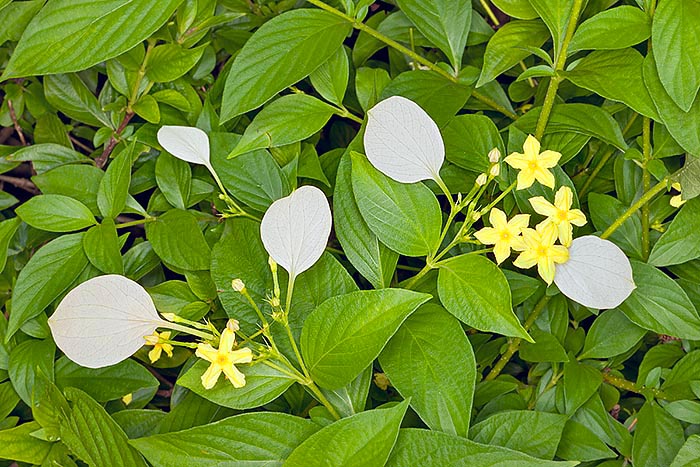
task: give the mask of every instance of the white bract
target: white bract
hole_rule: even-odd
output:
[[[320,189],[312,186],[303,186],[288,196],[275,201],[267,210],[261,222],[261,235],[262,241],[269,255],[293,277],[308,269],[316,263],[323,253],[327,244],[331,229],[331,211],[326,197]]]
[[[150,296],[142,286],[128,278],[118,275],[106,275],[93,278],[77,286],[66,295],[48,321],[52,334],[57,345],[69,359],[82,366],[90,368],[100,368],[116,364],[131,356],[145,344],[144,336],[152,335],[157,327],[168,327],[168,323],[160,318]]]
[[[178,126],[162,126],[157,133],[157,138],[159,143],[164,149],[177,158],[187,162],[203,165],[213,173],[214,171],[210,161],[210,146],[208,136],[204,131],[196,127]]]
[[[445,159],[445,150],[443,140],[437,125],[423,109],[411,100],[398,96],[394,96],[380,102],[367,112],[368,120],[364,136],[364,145],[367,157],[374,167],[389,177],[399,182],[410,183],[431,179],[438,181],[440,169]]]
[[[611,242],[595,236],[588,235],[574,239],[569,249],[569,260],[565,263],[557,265],[554,281],[561,292],[569,298],[587,307],[598,309],[608,309],[617,307],[626,300],[635,288],[630,261],[618,246]]]

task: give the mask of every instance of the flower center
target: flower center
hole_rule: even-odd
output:
[[[531,170],[536,170],[538,166],[537,161],[531,160],[533,161],[529,161],[527,167]]]
[[[548,248],[545,246],[539,246],[536,251],[536,254],[540,257],[547,257],[548,255]]]
[[[568,212],[565,210],[559,210],[557,214],[557,218],[561,221],[566,221],[568,218]]]
[[[216,363],[221,366],[225,366],[229,364],[229,359],[227,355],[223,354],[219,354],[216,359]]]
[[[500,237],[502,241],[506,241],[510,240],[511,236],[509,232],[507,231],[502,231],[500,235]]]

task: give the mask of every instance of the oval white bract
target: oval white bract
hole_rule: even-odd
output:
[[[592,235],[588,235],[574,239],[569,249],[570,258],[565,264],[557,265],[554,281],[561,292],[569,298],[587,307],[598,309],[610,309],[618,306],[627,299],[635,288],[630,261],[618,246],[611,242]]]
[[[423,109],[412,101],[400,96],[394,96],[380,102],[367,112],[368,120],[364,136],[364,145],[367,157],[374,167],[389,177],[399,182],[410,183],[431,179],[435,180],[439,179],[439,172],[445,158],[444,142],[437,125]]]
[[[106,275],[93,278],[77,286],[66,295],[48,321],[51,332],[57,345],[69,359],[82,366],[90,368],[99,368],[119,363],[132,355],[145,344],[144,336],[152,334],[157,327],[167,326],[167,323],[160,318],[150,296],[142,286],[132,280],[120,275]]]
[[[196,127],[178,126],[163,126],[158,130],[157,137],[159,144],[167,151],[174,156],[184,161],[206,166],[211,171],[213,171],[210,160],[210,146],[208,136],[204,131]]]
[[[327,244],[331,229],[331,213],[328,201],[324,193],[318,188],[311,186],[302,186],[288,196],[275,201],[267,210],[261,222],[261,238],[266,250],[270,256],[293,277],[308,269],[316,263],[323,253]]]

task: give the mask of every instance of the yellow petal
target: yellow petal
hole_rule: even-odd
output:
[[[551,171],[548,170],[548,169],[540,167],[534,171],[533,175],[536,180],[543,185],[548,187],[554,190],[555,182],[555,178]]]
[[[148,356],[150,360],[151,363],[155,363],[160,357],[162,353],[162,349],[163,350],[161,346],[158,345],[149,351]]]
[[[531,158],[535,157],[539,154],[540,150],[540,142],[532,135],[528,135],[524,143],[523,148],[525,155]]]
[[[518,173],[517,180],[517,184],[516,189],[519,190],[529,188],[534,182],[536,178],[534,171],[530,170],[522,170]]]
[[[236,368],[236,367],[232,365],[222,369],[227,379],[232,383],[235,388],[240,388],[245,386],[246,382],[245,375]]]
[[[523,251],[527,249],[527,248],[524,241],[522,236],[516,236],[511,239],[510,244],[510,248],[515,251]]]
[[[557,226],[548,219],[535,226],[539,236],[539,240],[540,244],[548,246],[553,244],[556,240],[558,233]]]
[[[515,152],[504,158],[505,162],[515,169],[521,170],[527,167],[529,162],[525,156],[526,155],[519,153]]]
[[[544,258],[537,262],[538,268],[538,272],[544,281],[549,285],[552,283],[555,275],[555,270],[554,261],[549,258]]]
[[[557,215],[558,209],[551,203],[541,196],[537,196],[529,199],[530,204],[537,213],[548,217],[553,217]]]
[[[566,186],[561,186],[555,195],[554,206],[560,210],[565,211],[569,210],[571,208],[573,200],[573,194],[570,188]]]
[[[569,259],[569,250],[565,247],[560,245],[556,245],[551,247],[550,252],[550,256],[555,263],[560,264],[566,263]]]
[[[171,344],[163,343],[165,344],[161,344],[161,346],[163,350],[168,356],[168,357],[172,358],[173,356],[173,347]]]
[[[212,362],[216,361],[218,355],[218,351],[209,344],[203,343],[198,344],[198,345],[195,353],[197,357],[201,358],[207,361]]]
[[[535,229],[527,228],[522,231],[522,239],[526,248],[531,249],[535,249],[539,246],[540,242],[541,236]]]
[[[561,158],[561,154],[559,152],[548,150],[541,152],[538,158],[539,165],[546,168],[552,168],[556,166]]]
[[[525,251],[519,255],[513,263],[517,267],[523,269],[528,269],[534,266],[537,262],[537,256],[533,252],[529,251]]]
[[[517,214],[508,222],[508,226],[515,229],[520,233],[523,230],[528,227],[530,218],[530,214]]]
[[[507,224],[507,217],[504,212],[497,208],[492,208],[489,215],[489,221],[491,225],[495,228],[499,230],[503,229]]]
[[[493,250],[497,263],[500,264],[507,259],[510,255],[510,247],[508,242],[497,242]]]
[[[241,348],[230,353],[230,358],[232,362],[237,364],[240,363],[250,363],[252,360],[252,352],[250,348]]]
[[[497,243],[500,239],[500,235],[497,230],[491,227],[486,227],[474,233],[475,238],[485,245],[492,245]]]
[[[201,377],[202,384],[205,389],[209,389],[213,388],[216,384],[221,373],[222,373],[222,369],[218,365],[212,364],[204,373]]]
[[[235,343],[235,332],[227,327],[221,333],[219,349],[223,351],[230,351],[233,347]]]
[[[571,223],[579,227],[585,225],[587,221],[585,214],[581,210],[573,209],[568,212],[568,218]]]
[[[568,248],[571,244],[572,240],[573,228],[569,222],[561,222],[558,226],[558,236],[560,243]]]

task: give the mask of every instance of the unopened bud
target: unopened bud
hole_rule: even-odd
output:
[[[492,177],[498,177],[500,173],[500,166],[497,162],[496,164],[492,165],[489,172]]]
[[[488,158],[491,163],[495,163],[499,162],[501,155],[501,154],[498,148],[493,148],[488,154]]]
[[[476,211],[472,213],[471,217],[474,222],[477,222],[481,217],[481,213],[478,211]]]
[[[477,177],[475,183],[479,186],[485,186],[488,180],[487,176],[484,172]]]
[[[280,301],[279,297],[275,296],[274,296],[269,299],[269,302],[271,306],[271,307],[276,308],[280,307]]]
[[[391,383],[385,373],[375,373],[374,376],[374,382],[377,387],[382,390],[385,391],[387,390]]]
[[[237,292],[242,293],[246,288],[245,284],[242,280],[237,278],[238,279],[233,279],[231,285],[233,290]]]
[[[687,201],[682,199],[682,195],[679,194],[672,197],[670,201],[670,205],[675,208],[678,208],[684,204]]]
[[[128,406],[133,400],[133,393],[129,393],[122,397],[122,399],[121,399],[124,404]]]
[[[269,266],[273,274],[275,274],[277,271],[277,264],[275,260],[270,256],[269,255],[268,262]]]
[[[234,332],[238,331],[240,328],[239,321],[234,319],[229,319],[226,325],[226,328],[231,331]]]

